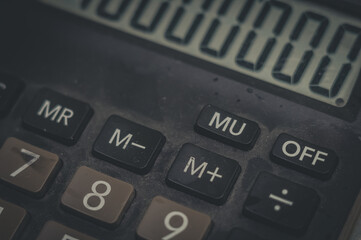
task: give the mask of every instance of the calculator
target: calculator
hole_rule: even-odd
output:
[[[0,7],[0,240],[137,240],[361,240],[361,3],[357,0],[75,0],[2,0]]]

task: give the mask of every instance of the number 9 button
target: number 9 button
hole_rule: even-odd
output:
[[[62,197],[61,202],[62,206],[71,211],[85,217],[95,221],[103,226],[113,228],[118,224],[134,197],[135,191],[132,185],[106,175],[84,166],[82,166],[77,171]]]
[[[152,201],[137,229],[137,234],[140,239],[151,240],[182,240],[186,239],[199,240],[205,239],[211,227],[212,222],[209,216],[178,204],[163,197],[157,196]]]

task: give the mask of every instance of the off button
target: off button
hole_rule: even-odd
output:
[[[275,162],[295,169],[317,178],[324,179],[330,178],[335,169],[337,165],[338,161],[336,154],[331,150],[310,143],[287,134],[281,134],[277,139],[273,147],[271,154],[271,159]]]

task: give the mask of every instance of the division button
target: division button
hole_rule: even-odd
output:
[[[273,147],[271,154],[271,159],[275,162],[295,169],[296,170],[303,172],[317,178],[324,179],[330,178],[335,169],[337,165],[338,161],[336,154],[331,150],[321,147],[315,145],[299,139],[287,134],[282,133],[277,139]]]
[[[25,221],[27,217],[27,213],[24,209],[6,201],[0,199],[0,239],[3,240],[8,240],[15,239],[15,235],[19,235],[20,229]]]
[[[294,233],[301,233],[305,231],[311,220],[318,206],[320,200],[316,192],[311,189],[265,172],[261,172],[257,178],[246,200],[243,211],[246,216],[271,224]]]
[[[257,123],[235,115],[227,112],[219,108],[215,107],[211,105],[206,105],[203,109],[200,114],[195,125],[195,129],[198,133],[243,150],[250,150],[254,145],[260,132],[260,129]]]
[[[184,192],[194,195],[212,203],[220,205],[225,202],[231,190],[241,171],[241,168],[236,161],[222,156],[191,144],[184,144],[179,152],[168,173],[166,180],[167,184]]]
[[[72,145],[76,143],[91,117],[93,113],[93,111],[89,105],[85,103],[63,95],[49,89],[42,89],[37,94],[29,106],[23,118],[23,124],[27,127],[41,134],[67,145]]]
[[[136,233],[139,238],[145,240],[183,240],[187,239],[196,240],[202,240],[206,238],[212,224],[211,218],[209,216],[186,207],[160,196],[156,196],[152,201],[137,229]]]
[[[115,115],[112,115],[107,121],[96,140],[93,147],[93,153],[99,158],[110,161],[118,165],[138,173],[145,174],[150,170],[162,148],[165,142],[165,137],[159,132]]]
[[[94,238],[86,235],[70,228],[53,221],[48,221],[44,226],[36,240],[97,240]]]
[[[47,151],[15,138],[8,138],[0,150],[0,180],[28,193],[36,197],[42,197],[48,188],[51,181],[56,175],[62,164],[60,158],[55,154]]]
[[[135,195],[135,191],[132,185],[99,172],[84,166],[83,166],[78,169],[62,197],[61,202],[62,206],[66,209],[96,222],[106,227],[113,228],[118,225],[125,212],[128,208]]]

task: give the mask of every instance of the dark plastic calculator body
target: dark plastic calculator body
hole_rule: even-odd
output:
[[[6,0],[0,2],[0,81],[11,83],[19,82],[0,119],[0,143],[3,153],[0,163],[11,151],[5,152],[5,147],[21,152],[28,163],[34,163],[33,167],[10,170],[8,178],[1,176],[0,199],[26,210],[26,215],[19,210],[19,218],[24,220],[17,231],[17,238],[26,240],[46,236],[45,226],[63,231],[73,230],[67,234],[85,234],[96,239],[157,239],[148,231],[153,223],[155,228],[180,229],[186,221],[182,211],[189,214],[189,220],[200,219],[194,224],[200,228],[186,235],[188,240],[202,236],[209,240],[232,239],[242,236],[252,239],[279,240],[347,240],[339,237],[348,226],[346,222],[350,215],[356,214],[355,202],[361,188],[361,77],[357,77],[348,98],[331,103],[288,90],[270,83],[224,67],[224,63],[209,62],[153,40],[149,41],[109,26],[109,19],[99,24],[45,3],[55,1]],[[345,25],[345,29],[357,37],[353,50],[348,57],[353,64],[351,70],[360,72],[358,43],[361,38],[357,29]],[[43,171],[47,178],[29,176],[24,182],[13,182],[15,178],[30,169],[37,174]],[[254,1],[258,4],[269,4],[288,13],[287,0],[279,1]],[[165,205],[176,212],[172,215],[164,213],[164,221],[152,222],[154,212],[161,213]],[[85,9],[96,1],[57,0],[81,5]],[[119,189],[119,201],[107,201],[116,185]],[[108,204],[115,204],[105,215],[96,212]],[[180,232],[178,236],[165,232],[164,239],[182,239]],[[342,12],[356,21],[360,22],[360,15]],[[251,132],[244,138],[237,138],[246,128]],[[310,21],[318,21],[320,16],[309,14]],[[80,194],[80,204],[73,197],[74,191]],[[76,115],[78,124],[67,128]],[[313,168],[325,162],[331,164],[319,169]],[[184,8],[192,1],[178,1]],[[173,217],[183,221],[176,223],[169,221]],[[43,159],[41,170],[34,168]],[[170,1],[159,1],[170,7]],[[239,66],[245,63],[239,56]],[[322,94],[315,86],[314,92]],[[220,17],[226,10],[220,9]],[[122,135],[125,128],[128,135]],[[326,9],[326,5],[316,5]]]

